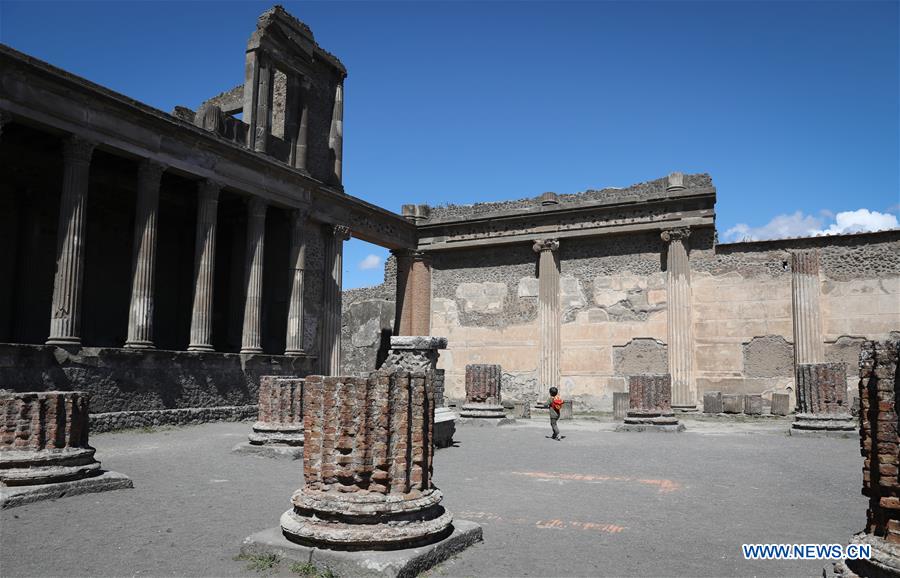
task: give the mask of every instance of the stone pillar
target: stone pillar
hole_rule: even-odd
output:
[[[397,270],[396,335],[428,336],[431,332],[431,257],[426,253],[417,251],[397,250],[393,252],[397,260]]]
[[[667,374],[647,374],[629,376],[629,406],[623,425],[617,426],[616,431],[638,431],[679,432],[685,429],[677,420],[671,406],[672,390],[672,383],[671,376]]]
[[[304,440],[302,403],[304,380],[295,376],[261,376],[259,386],[259,401],[258,420],[253,424],[248,443],[239,444],[232,449],[237,453],[260,453],[267,456],[297,459],[302,456],[302,448]]]
[[[157,239],[158,204],[161,177],[166,166],[151,160],[142,160],[138,168],[138,179],[132,266],[132,287],[127,341],[124,347],[135,349],[146,349],[154,347],[153,338],[154,295]]]
[[[501,401],[501,383],[502,371],[500,365],[484,364],[471,364],[466,366],[465,388],[466,394],[466,402],[463,406],[459,416],[467,418],[486,418],[502,420],[506,417]]]
[[[43,499],[56,499],[66,495],[132,487],[131,479],[113,472],[103,472],[94,457],[95,451],[88,443],[89,419],[89,395],[83,392],[52,392],[0,392],[0,507],[5,508],[21,505]]]
[[[416,373],[375,371],[366,377],[335,377],[309,376],[306,381],[303,399],[304,428],[307,433],[303,455],[304,485],[292,496],[293,507],[280,518],[284,537],[301,544],[321,548],[351,550],[378,550],[416,547],[441,540],[452,531],[452,515],[441,506],[442,494],[432,483],[432,463],[434,448],[432,441],[434,404],[431,372]]]
[[[308,82],[298,75],[294,74],[289,76],[289,83],[288,88],[289,98],[286,106],[290,108],[286,111],[287,119],[286,123],[291,147],[290,157],[292,166],[304,172],[307,172],[308,122],[308,115],[309,109],[308,104],[309,92]]]
[[[265,222],[267,205],[264,200],[258,197],[252,197],[248,203],[248,213],[245,268],[245,304],[243,322],[241,353],[246,354],[262,353],[261,340],[261,315]]]
[[[697,410],[697,395],[693,372],[693,343],[690,268],[686,243],[690,233],[690,228],[677,228],[661,232],[661,238],[668,245],[667,256],[667,335],[668,365],[672,380],[672,404],[674,408],[691,411]]]
[[[217,224],[218,197],[221,186],[218,182],[206,180],[199,183],[194,270],[194,289],[189,351],[214,351],[212,344],[212,329],[215,247]]]
[[[336,85],[335,96],[329,141],[329,146],[333,153],[334,159],[334,165],[333,169],[335,182],[338,184],[342,184],[342,157],[343,135],[343,86],[342,81]]]
[[[57,232],[56,269],[52,302],[50,334],[46,344],[69,345],[81,345],[80,330],[81,299],[83,275],[86,214],[90,163],[95,143],[73,135],[63,142],[64,165],[62,191]]]
[[[342,258],[343,242],[350,238],[350,231],[348,227],[341,225],[325,226],[324,253],[324,268],[325,272],[324,287],[324,304],[322,312],[322,342],[320,362],[323,373],[330,375],[340,375],[341,349],[341,326],[342,304],[341,290],[342,284]]]
[[[270,118],[272,103],[272,92],[274,76],[274,69],[268,59],[257,51],[251,51],[246,54],[245,74],[243,120],[248,124],[248,148],[261,152],[266,152],[268,137],[271,131]]]
[[[818,253],[816,249],[792,251],[792,309],[794,344],[795,370],[802,364],[816,364],[824,361],[824,350],[820,304],[820,291]]]
[[[559,241],[554,239],[536,240],[532,249],[539,254],[539,312],[540,346],[538,391],[534,392],[535,400],[546,394],[550,387],[558,387],[560,376],[560,303],[559,299],[560,281],[559,259],[558,255]]]
[[[304,335],[303,331],[304,315],[304,304],[303,300],[305,287],[304,283],[306,246],[305,235],[309,210],[305,209],[295,209],[291,214],[291,235],[289,257],[289,267],[291,283],[286,339],[285,355],[304,355]]]
[[[846,399],[846,363],[818,363],[816,364],[802,364],[796,367],[797,414],[790,430],[790,435],[825,435],[833,437],[856,437],[857,422],[852,418],[849,405]]]
[[[862,345],[859,360],[860,437],[863,462],[863,493],[869,500],[865,530],[852,537],[851,544],[871,546],[870,560],[847,560],[836,565],[836,570],[844,576],[900,576],[900,479],[898,475],[898,455],[900,444],[898,432],[898,401],[900,397],[900,381],[898,377],[898,362],[900,358],[900,340],[882,341],[868,341]]]

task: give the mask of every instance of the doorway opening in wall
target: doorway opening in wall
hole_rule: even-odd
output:
[[[385,274],[387,263],[393,263],[388,249],[357,239],[352,239],[344,244],[342,280],[343,295],[342,346],[342,369],[353,372],[375,369],[381,365],[388,353],[394,322],[395,278],[394,268],[389,265]]]

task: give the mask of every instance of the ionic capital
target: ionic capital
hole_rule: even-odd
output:
[[[333,231],[335,240],[347,241],[351,236],[351,232],[349,226],[343,225],[338,224],[333,226]]]
[[[543,239],[539,240],[536,240],[533,245],[533,251],[537,253],[548,251],[554,251],[558,250],[560,245],[558,239]]]
[[[63,156],[66,163],[89,163],[93,152],[97,144],[96,142],[76,135],[72,135],[63,141]]]
[[[687,239],[691,233],[690,227],[680,227],[661,231],[660,237],[665,242],[677,241]]]
[[[138,169],[138,176],[139,182],[150,182],[154,183],[159,182],[164,171],[168,168],[166,164],[160,162],[152,159],[144,159],[139,162]]]

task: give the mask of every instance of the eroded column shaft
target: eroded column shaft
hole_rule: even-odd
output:
[[[214,282],[215,247],[217,224],[218,200],[220,184],[209,180],[199,183],[194,270],[194,292],[189,351],[213,351],[212,337],[213,294]]]
[[[64,161],[62,191],[57,232],[56,269],[53,294],[50,329],[48,344],[80,344],[80,325],[82,282],[83,277],[86,213],[90,164],[95,143],[73,136],[65,140],[63,146]]]
[[[322,347],[320,363],[323,373],[330,375],[340,375],[341,347],[341,314],[342,258],[343,242],[349,238],[350,234],[349,230],[345,225],[325,226],[324,253],[325,271],[322,319]]]
[[[289,260],[289,269],[291,281],[285,352],[286,355],[301,355],[304,351],[304,336],[303,332],[304,314],[304,284],[306,249],[306,238],[305,234],[307,225],[308,211],[304,209],[297,209],[291,213],[291,234]]]
[[[265,223],[267,205],[265,201],[258,197],[252,197],[248,204],[248,212],[245,271],[245,304],[243,321],[241,354],[262,353],[261,340],[261,316]]]
[[[394,251],[397,261],[397,278],[396,327],[395,335],[418,336],[430,336],[431,328],[431,257],[425,253],[410,251]]]
[[[668,364],[672,382],[672,407],[695,408],[697,403],[696,389],[693,372],[693,343],[690,268],[686,242],[690,233],[690,229],[676,229],[662,232],[662,239],[668,243],[667,260],[667,336]]]
[[[333,152],[334,167],[333,168],[335,181],[339,184],[342,182],[342,157],[343,135],[343,85],[340,83],[336,86],[329,143],[330,148]]]
[[[824,350],[820,304],[820,291],[818,254],[815,249],[792,252],[792,310],[794,345],[795,368],[802,364],[815,364],[824,362]]]
[[[154,161],[144,160],[139,165],[132,268],[132,287],[126,348],[153,348],[153,339],[154,296],[158,222],[158,206],[161,176],[166,167]]]
[[[558,387],[560,376],[560,303],[559,298],[560,276],[558,252],[559,240],[543,240],[535,242],[533,250],[539,253],[539,321],[540,337],[539,380],[538,386],[540,391],[535,393],[539,395],[550,387]]]

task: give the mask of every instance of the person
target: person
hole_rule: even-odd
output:
[[[559,394],[557,387],[551,387],[549,391],[550,395],[549,404],[548,402],[550,413],[550,422],[552,430],[552,439],[558,440],[561,439],[557,423],[560,416],[561,408],[563,404],[563,400]]]

